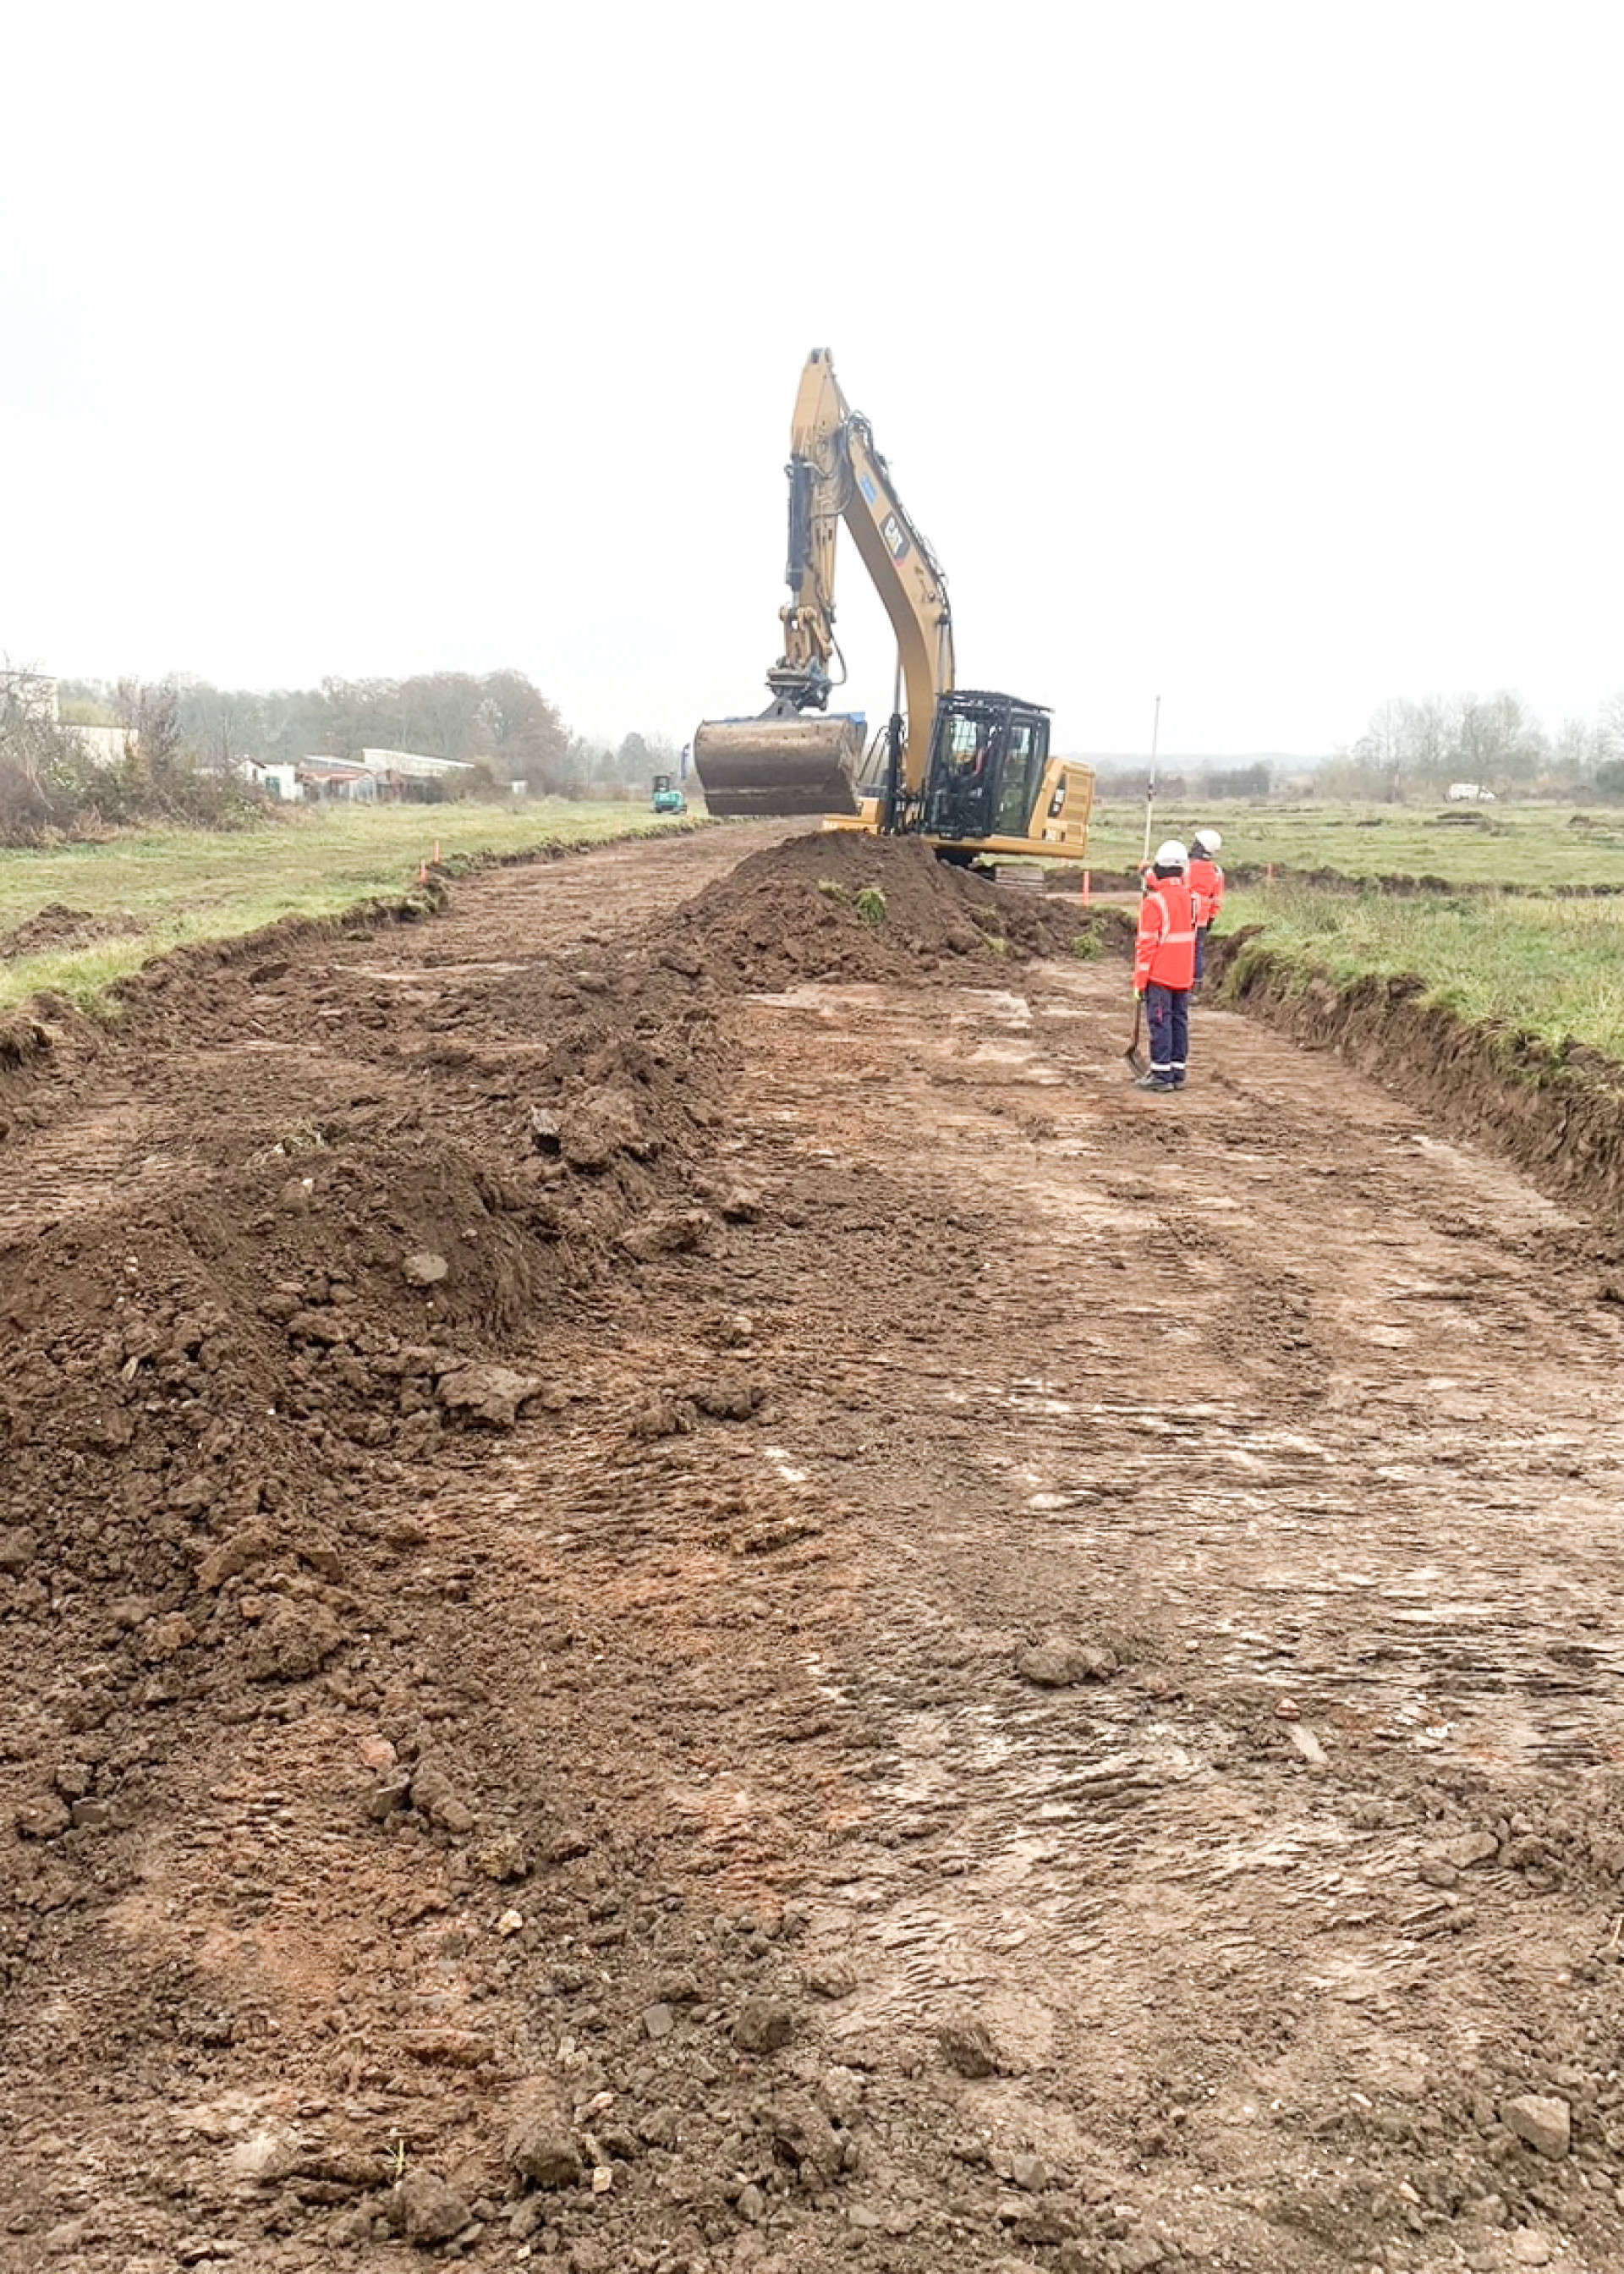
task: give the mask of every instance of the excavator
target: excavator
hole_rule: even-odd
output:
[[[867,420],[846,403],[827,349],[814,349],[804,366],[793,418],[789,483],[788,601],[781,609],[784,650],[766,677],[772,701],[759,716],[705,721],[695,734],[694,760],[710,813],[724,816],[824,815],[824,827],[922,836],[942,858],[965,864],[1001,855],[1085,861],[1094,776],[1090,767],[1050,755],[1049,710],[1011,696],[957,688],[952,622],[943,569],[900,500]],[[896,689],[891,718],[865,750],[866,721],[861,714],[829,712],[832,659],[845,668],[834,633],[836,540],[843,519],[883,602],[898,641]]]

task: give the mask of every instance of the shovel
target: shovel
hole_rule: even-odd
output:
[[[1144,1004],[1143,996],[1136,993],[1133,1025],[1131,1041],[1124,1055],[1136,1077],[1143,1077],[1149,1070],[1147,1062],[1139,1048],[1143,1021]]]

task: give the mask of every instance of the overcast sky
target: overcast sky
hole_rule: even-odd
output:
[[[1051,704],[1063,748],[1139,748],[1160,691],[1165,749],[1314,751],[1352,738],[1387,695],[1514,685],[1553,724],[1624,686],[1618,117],[1624,11],[1566,0],[1088,0],[770,8],[758,0],[605,6],[288,0],[266,7],[19,4],[6,11],[0,169],[0,655],[70,675],[186,670],[235,685],[515,664],[587,731],[688,734],[700,716],[756,710],[779,642],[788,419],[805,351],[824,343],[950,576],[962,679]],[[890,636],[848,545],[838,597],[856,707],[889,708]]]

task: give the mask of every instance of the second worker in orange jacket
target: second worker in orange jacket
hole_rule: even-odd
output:
[[[1188,1005],[1195,972],[1197,907],[1187,879],[1189,855],[1183,843],[1170,840],[1160,846],[1140,907],[1134,970],[1135,991],[1145,998],[1152,1064],[1137,1086],[1153,1092],[1169,1092],[1184,1085],[1188,1061]]]
[[[1194,833],[1186,877],[1195,900],[1196,939],[1193,983],[1198,989],[1203,978],[1205,940],[1222,906],[1225,886],[1224,873],[1214,857],[1222,847],[1222,837],[1215,829],[1202,829]]]

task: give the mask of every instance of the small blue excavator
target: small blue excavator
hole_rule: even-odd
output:
[[[673,776],[667,772],[655,774],[652,782],[651,810],[656,814],[683,814],[687,809],[685,794],[676,784]]]

